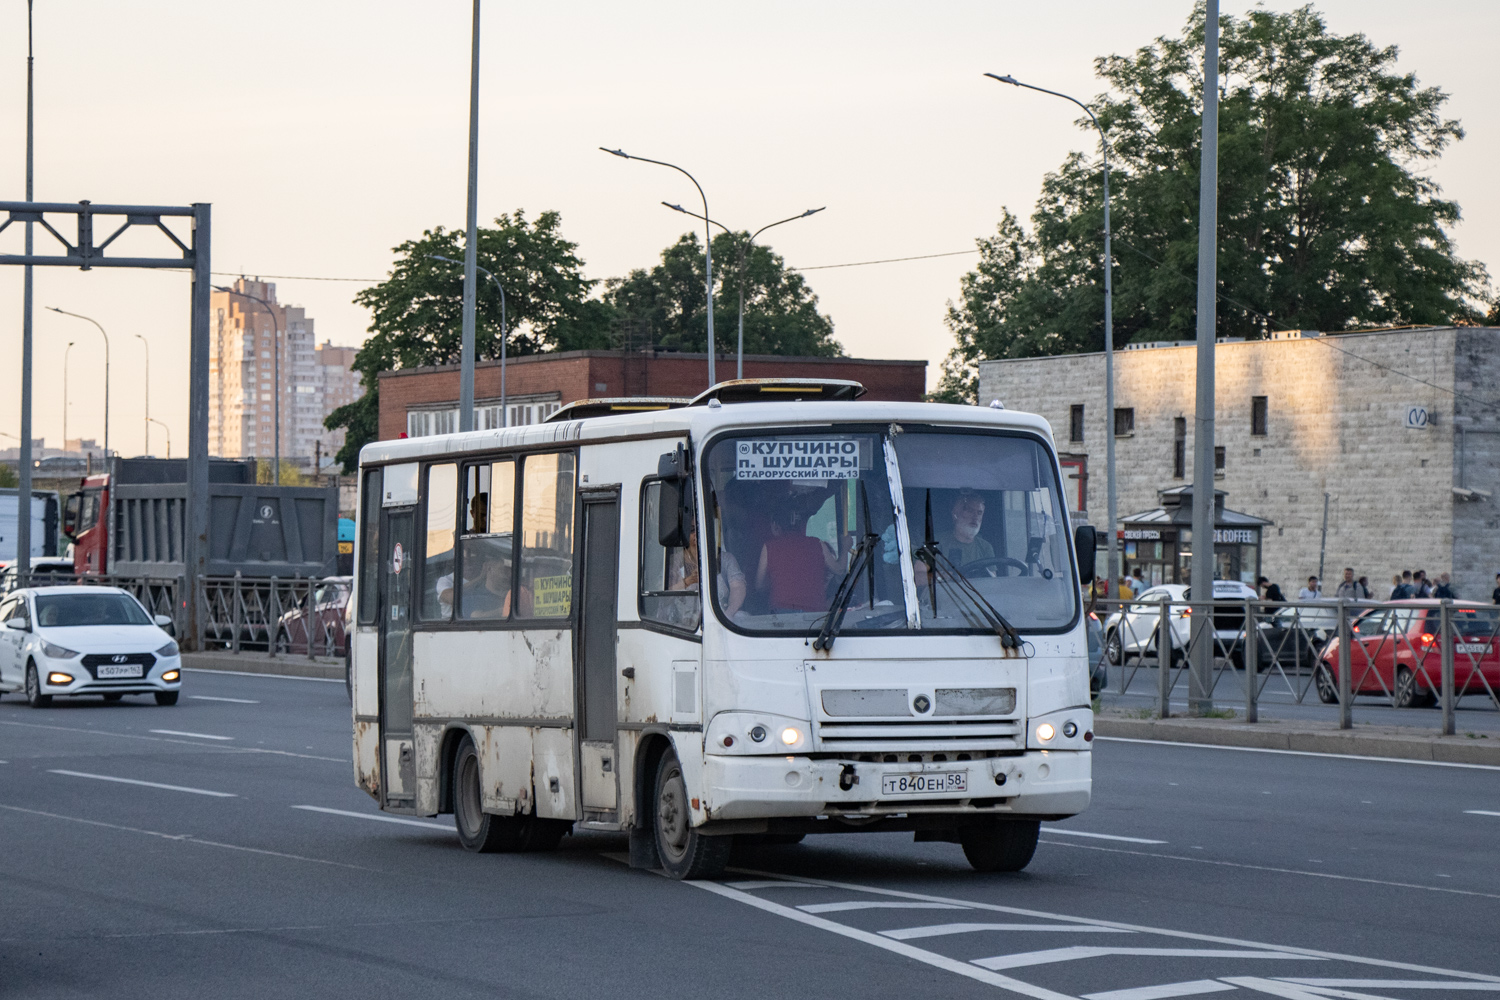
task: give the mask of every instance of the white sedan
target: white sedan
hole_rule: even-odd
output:
[[[32,707],[46,707],[55,696],[101,695],[108,701],[117,701],[127,694],[153,694],[158,705],[174,705],[178,701],[181,684],[181,663],[178,645],[162,627],[172,622],[166,615],[151,616],[132,595],[116,587],[70,586],[18,590],[0,599],[0,692],[23,690]]]

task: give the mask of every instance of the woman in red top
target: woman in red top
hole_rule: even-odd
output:
[[[827,544],[815,538],[793,531],[790,516],[779,511],[772,515],[772,535],[762,547],[756,577],[756,588],[764,590],[769,585],[768,604],[772,613],[789,611],[818,612],[826,610],[828,603],[826,588],[827,573],[837,569],[839,558]]]

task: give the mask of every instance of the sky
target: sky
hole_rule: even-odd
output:
[[[674,2],[517,4],[485,0],[481,38],[479,217],[555,209],[594,279],[649,265],[687,228],[660,201],[691,203],[697,192],[676,172],[599,153],[600,145],[683,165],[704,186],[714,218],[746,230],[818,206],[828,210],[766,234],[790,266],[807,267],[933,254],[955,255],[806,274],[848,355],[928,360],[930,386],[952,342],[942,320],[979,237],[992,232],[1004,206],[1029,218],[1044,175],[1074,150],[1095,150],[1069,103],[983,79],[988,70],[1089,99],[1103,91],[1092,60],[1182,32],[1191,0],[893,3],[886,0],[720,4]],[[361,343],[370,317],[350,300],[362,283],[312,278],[381,279],[391,267],[391,248],[433,226],[464,224],[471,5],[460,0],[269,0],[235,5],[194,0],[35,0],[37,200],[213,205],[213,270],[275,279],[281,301],[306,307],[321,341]],[[92,325],[44,310],[51,305],[98,319],[111,338],[111,444],[130,455],[144,448],[145,343],[150,345],[151,416],[168,424],[178,454],[186,445],[189,278],[178,271],[36,269],[34,435],[62,444],[64,357],[68,356],[68,436],[103,437],[103,340]],[[1401,47],[1400,67],[1452,95],[1447,108],[1469,135],[1426,170],[1465,213],[1454,233],[1459,253],[1500,273],[1500,199],[1490,178],[1500,154],[1500,112],[1490,98],[1493,39],[1500,37],[1500,4],[1489,0],[1320,0],[1330,30]],[[25,1],[0,0],[0,200],[24,198]],[[15,445],[18,431],[22,269],[0,272],[0,448]],[[166,251],[165,238],[131,234],[134,251]],[[0,235],[2,252],[20,252],[18,225]],[[732,332],[733,317],[719,312],[717,329]],[[1291,10],[1297,3],[1265,0],[1266,9]],[[160,428],[153,428],[152,452],[164,453]]]

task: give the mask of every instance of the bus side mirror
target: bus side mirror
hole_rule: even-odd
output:
[[[1090,525],[1080,525],[1075,528],[1074,536],[1075,548],[1081,584],[1091,584],[1095,577],[1095,567],[1097,543],[1096,529]]]
[[[76,535],[83,497],[82,491],[68,495],[64,505],[63,520],[61,531],[68,539],[76,539]]]
[[[658,513],[658,542],[665,547],[685,547],[688,542],[689,527],[692,522],[691,497],[691,477],[687,450],[679,443],[674,451],[659,456],[658,473],[661,478]]]

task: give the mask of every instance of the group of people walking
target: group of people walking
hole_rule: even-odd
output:
[[[1435,582],[1429,578],[1425,570],[1406,570],[1392,577],[1392,588],[1386,600],[1421,599],[1455,599],[1457,595],[1452,586],[1451,575],[1446,572],[1440,574]],[[1333,595],[1325,595],[1320,579],[1315,575],[1309,576],[1305,586],[1298,592],[1298,602],[1328,599],[1367,600],[1377,599],[1367,576],[1355,577],[1353,568],[1346,567]],[[1282,602],[1286,600],[1278,586],[1265,577],[1260,577],[1259,585],[1264,601]],[[1496,574],[1496,591],[1492,596],[1495,603],[1500,604],[1500,574]]]

